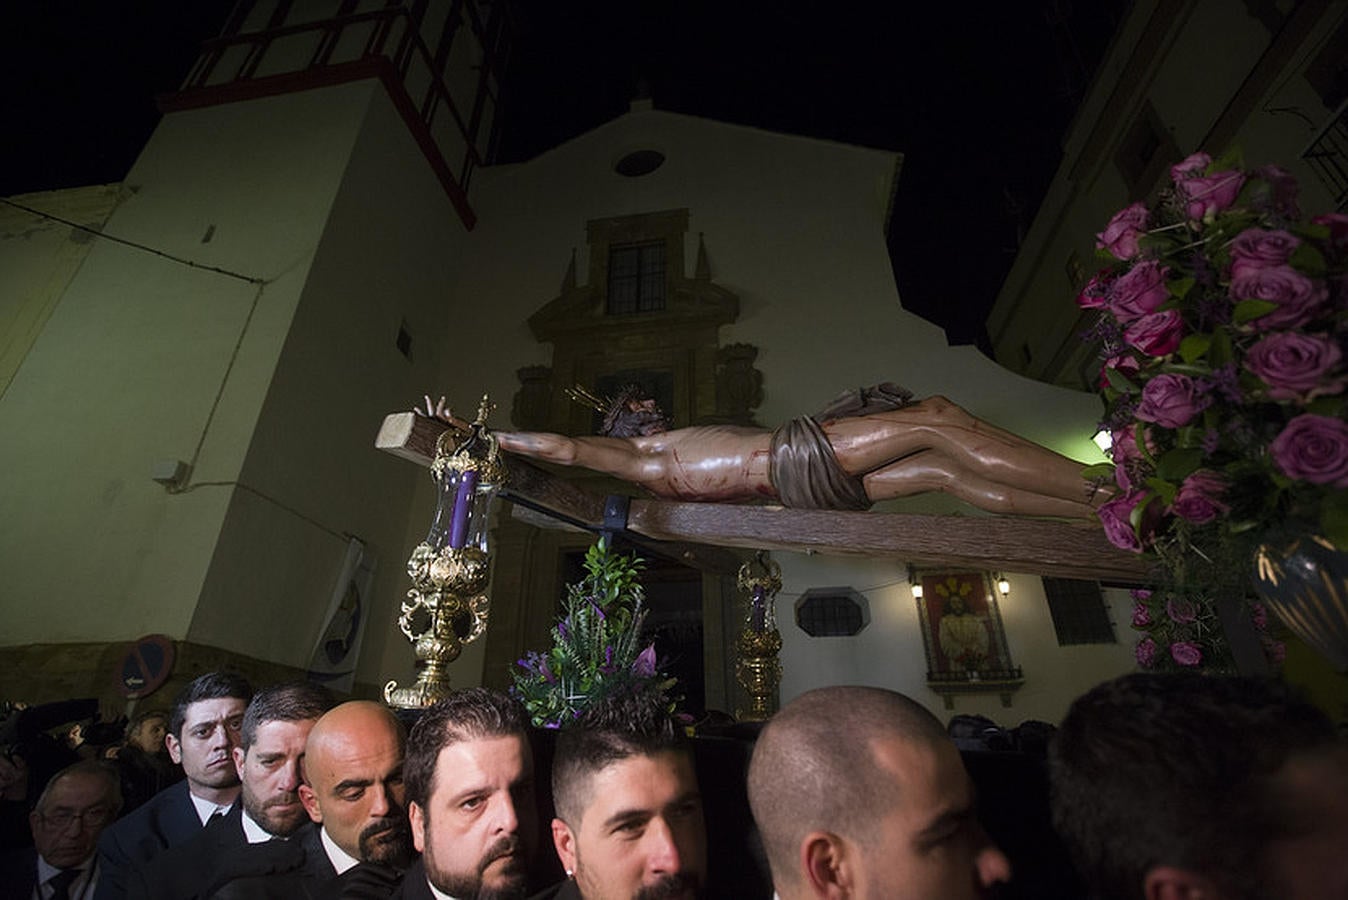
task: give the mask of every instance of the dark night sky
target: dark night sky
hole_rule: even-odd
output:
[[[621,114],[644,81],[657,108],[905,153],[889,241],[903,305],[942,325],[955,343],[979,342],[984,317],[1014,256],[1018,229],[1027,228],[1059,160],[1061,135],[1128,0],[1022,0],[993,4],[870,4],[744,0],[586,0],[515,0],[516,38],[502,121],[501,160],[523,160]],[[40,0],[6,9],[6,28],[0,30],[0,97],[8,133],[0,147],[0,195],[121,180],[158,120],[153,97],[176,87],[192,64],[200,40],[217,32],[233,0]]]

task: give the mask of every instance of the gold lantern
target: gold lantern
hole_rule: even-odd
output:
[[[765,721],[776,711],[779,705],[778,691],[782,672],[779,657],[782,643],[775,619],[775,597],[782,587],[780,567],[760,550],[753,560],[741,566],[736,583],[740,591],[747,595],[747,608],[745,625],[736,638],[736,678],[750,700],[747,709],[736,709],[736,716],[743,721]]]
[[[386,684],[383,697],[388,705],[400,708],[424,708],[447,696],[451,688],[447,666],[460,655],[463,645],[480,637],[488,624],[489,598],[486,592],[490,576],[491,556],[488,544],[492,500],[506,476],[497,441],[484,424],[492,406],[484,394],[476,419],[466,432],[451,427],[439,437],[431,472],[438,494],[435,515],[426,539],[414,549],[407,566],[412,585],[397,625],[414,646],[420,672],[413,686],[398,689],[394,680]]]

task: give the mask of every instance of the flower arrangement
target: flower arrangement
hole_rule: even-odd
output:
[[[1130,592],[1134,602],[1131,625],[1140,635],[1134,650],[1139,668],[1155,670],[1195,670],[1233,674],[1237,668],[1211,598],[1202,594],[1194,595],[1172,590],[1137,589]],[[1269,616],[1263,605],[1257,602],[1241,609],[1240,614],[1248,615],[1270,666],[1281,666],[1285,655],[1285,644],[1269,635]]]
[[[1282,530],[1320,533],[1341,549],[1348,548],[1348,427],[1345,388],[1348,383],[1348,215],[1333,213],[1302,221],[1296,203],[1297,186],[1289,174],[1274,165],[1246,172],[1235,157],[1216,162],[1199,152],[1172,168],[1170,183],[1151,206],[1135,202],[1112,217],[1096,242],[1108,264],[1089,281],[1077,299],[1079,307],[1101,311],[1093,335],[1103,347],[1100,387],[1107,405],[1103,426],[1112,436],[1111,460],[1088,472],[1102,483],[1113,477],[1113,495],[1097,512],[1111,543],[1136,553],[1152,549],[1182,582],[1183,569],[1197,558],[1217,573],[1247,572],[1254,544]]]
[[[645,563],[637,557],[614,551],[607,536],[589,548],[584,559],[585,577],[568,588],[564,614],[552,630],[553,646],[547,653],[532,651],[516,662],[512,692],[525,706],[535,726],[556,728],[578,717],[589,703],[615,694],[654,695],[673,711],[674,701],[667,696],[676,681],[658,673],[654,643],[641,647],[641,628],[645,618],[644,591],[638,579]]]

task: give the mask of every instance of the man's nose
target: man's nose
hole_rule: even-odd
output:
[[[284,791],[292,793],[296,792],[302,781],[302,776],[300,760],[297,758],[285,761],[279,773]]]
[[[647,872],[656,876],[681,872],[682,863],[681,855],[675,835],[667,822],[661,818],[654,818],[648,825],[646,834],[647,846]]]
[[[1012,868],[1008,858],[995,844],[989,842],[987,846],[980,850],[976,858],[976,864],[980,885],[986,887],[1009,881],[1012,874]]]
[[[515,800],[511,797],[509,792],[503,792],[497,805],[494,824],[497,831],[509,834],[517,833],[519,829],[519,818]]]
[[[388,788],[377,781],[370,789],[374,793],[369,812],[370,817],[382,818],[388,815],[392,806],[390,799]]]

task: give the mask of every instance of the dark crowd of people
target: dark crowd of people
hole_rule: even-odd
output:
[[[425,900],[660,900],[664,898],[852,898],[942,900],[993,896],[1016,879],[1015,866],[985,829],[964,753],[1029,747],[1047,753],[1052,820],[1084,892],[1104,900],[1344,900],[1348,891],[1348,747],[1324,714],[1276,682],[1179,674],[1138,673],[1104,683],[1075,700],[1059,727],[1035,722],[1005,733],[986,720],[960,716],[946,728],[916,700],[882,688],[843,686],[814,689],[793,699],[760,729],[730,791],[668,710],[638,698],[608,697],[542,743],[517,700],[489,689],[462,689],[416,716],[409,731],[400,715],[373,701],[340,702],[316,683],[290,682],[256,690],[236,675],[213,671],[186,685],[169,710],[142,712],[126,722],[100,723],[91,700],[6,710],[0,777],[4,846],[0,856],[0,899],[77,900],[228,898],[421,898]],[[761,892],[725,878],[716,856],[739,855],[762,872]],[[753,848],[725,842],[721,819],[736,820],[739,805]]]

